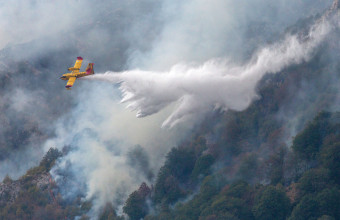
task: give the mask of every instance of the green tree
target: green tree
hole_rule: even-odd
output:
[[[289,214],[290,208],[290,203],[289,199],[283,191],[277,189],[273,186],[267,186],[259,195],[256,200],[253,209],[253,213],[255,217],[255,219],[264,220],[282,220],[286,219],[287,215]]]
[[[309,194],[305,196],[301,199],[301,200],[295,207],[292,212],[291,217],[290,216],[289,220],[307,220],[316,219],[320,216],[318,203],[316,199],[313,195]]]
[[[212,164],[213,164],[215,160],[213,156],[211,154],[207,154],[202,156],[197,159],[193,170],[191,176],[191,177],[193,180],[197,180],[200,175],[205,176],[209,175],[210,171],[210,168]]]
[[[132,220],[138,220],[146,216],[146,215],[148,211],[147,201],[146,201],[149,196],[151,191],[149,187],[144,183],[143,183],[138,190],[133,192],[129,197],[125,203],[123,210]]]
[[[340,142],[327,146],[324,146],[321,152],[321,157],[322,163],[324,167],[330,170],[330,178],[336,182],[336,183],[340,183]]]
[[[247,182],[243,181],[238,181],[230,185],[226,192],[225,192],[228,197],[242,198],[248,200],[250,200],[251,195],[249,195],[253,192],[251,192],[251,188]]]
[[[317,194],[316,199],[318,203],[319,209],[321,214],[330,216],[335,218],[336,219],[340,219],[340,192],[339,190],[335,188],[330,188],[332,189],[325,189],[319,193]]]
[[[251,209],[247,203],[242,199],[232,197],[228,197],[224,199],[226,200],[220,200],[214,201],[211,207],[218,215],[216,216],[221,216],[227,214],[231,214],[239,219],[247,220],[251,220],[254,219]]]
[[[138,220],[142,218],[147,214],[145,209],[144,206],[145,201],[144,200],[138,193],[137,191],[136,191],[131,194],[130,195],[126,202],[124,207],[123,208],[124,213],[125,213],[133,220]]]
[[[169,169],[168,168],[163,166],[160,170],[158,174],[157,180],[155,185],[154,192],[153,200],[157,203],[165,202],[169,204],[176,202],[180,197],[184,196],[184,192],[180,188],[178,180],[173,176],[170,173]]]
[[[169,170],[172,175],[178,179],[185,181],[190,175],[195,165],[196,160],[195,156],[195,152],[192,149],[183,147],[179,147],[177,148],[172,148],[172,150],[167,154],[166,159],[165,165]]]
[[[63,155],[62,154],[58,149],[54,148],[50,148],[43,158],[39,165],[40,167],[44,167],[46,171],[49,171],[53,166],[57,158],[58,158]]]
[[[293,149],[300,158],[308,160],[316,158],[320,149],[324,137],[329,131],[330,127],[327,120],[331,117],[331,114],[326,112],[320,112],[314,120],[306,126],[306,128],[295,137],[293,141]]]
[[[157,176],[155,187],[155,193],[153,199],[156,203],[160,203],[164,201],[168,203],[173,203],[185,195],[185,191],[181,189],[180,184],[186,183],[191,174],[195,164],[195,155],[194,150],[183,147],[174,148],[167,154],[165,164],[160,170]]]
[[[220,188],[220,180],[217,178],[213,176],[207,176],[203,181],[200,188],[200,192],[191,200],[187,203],[178,205],[175,210],[175,214],[177,219],[191,219],[195,220],[198,219],[204,209],[208,208],[208,207],[216,194],[217,194]]]
[[[308,193],[315,193],[319,192],[328,186],[330,181],[329,176],[329,171],[325,169],[313,169],[304,173],[304,174],[300,179],[298,183],[298,188],[300,191],[302,196]]]

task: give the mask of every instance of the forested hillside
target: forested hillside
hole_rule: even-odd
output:
[[[339,101],[337,92],[340,69],[339,62],[328,62],[332,60],[339,60],[338,30],[319,49],[312,60],[290,67],[275,75],[268,75],[263,78],[257,87],[260,98],[242,112],[217,113],[207,118],[193,136],[181,145],[174,148],[168,153],[164,164],[161,168],[153,185],[147,187],[143,185],[129,196],[123,209],[132,219],[208,219],[340,219],[339,192],[340,128],[340,113],[336,111]],[[301,20],[294,26],[290,27],[289,31],[300,30],[312,20],[317,17]]]
[[[132,219],[139,219],[143,217],[147,219],[288,219],[340,219],[339,213],[340,207],[338,202],[340,194],[339,187],[340,150],[339,146],[340,134],[340,113],[323,111],[333,103],[335,94],[331,92],[332,83],[315,80],[324,70],[317,57],[311,62],[286,70],[281,74],[266,77],[262,82],[259,91],[262,98],[256,102],[243,112],[231,112],[213,115],[203,123],[195,135],[186,142],[170,151],[167,156],[167,160],[159,172],[154,185],[148,187],[144,185],[138,190],[131,194],[123,209]],[[301,100],[293,94],[302,81],[307,81],[319,88],[319,93],[310,91],[316,97],[310,97],[311,100]],[[291,141],[286,132],[294,119],[302,128]],[[280,118],[277,114],[283,109],[287,111],[305,112],[297,120],[291,112],[289,117]],[[314,120],[307,119],[314,113]],[[286,108],[289,103],[294,103],[290,108]],[[150,203],[152,209],[154,214],[150,214]],[[339,74],[339,65],[337,71],[333,74]],[[313,105],[313,113],[309,111]]]
[[[249,152],[240,143],[235,145],[239,147],[237,150],[227,143],[221,145],[209,146],[199,137],[192,143],[174,148],[167,156],[167,161],[158,174],[155,185],[147,191],[143,187],[131,194],[124,207],[124,211],[133,219],[138,219],[144,216],[150,202],[155,203],[159,214],[146,216],[145,219],[287,219],[329,219],[338,219],[340,207],[338,202],[340,198],[339,183],[339,161],[340,157],[339,140],[340,113],[320,112],[294,139],[290,149],[276,143],[271,143],[266,147],[267,155],[264,156],[263,151],[260,146],[253,152]],[[216,149],[228,151],[229,159],[221,152],[215,155]],[[278,131],[272,130],[269,137]]]
[[[278,109],[261,108],[264,101],[255,104],[247,111],[241,113],[231,112],[212,116],[191,139],[170,151],[163,166],[157,175],[154,185],[141,184],[140,188],[131,194],[125,203],[123,210],[131,219],[293,219],[339,219],[340,179],[340,113],[320,112],[295,136],[291,145],[284,145],[280,125],[269,116]],[[55,149],[50,149],[38,167],[31,168],[26,175],[14,181],[7,176],[0,185],[1,197],[1,219],[58,219],[63,218],[72,219],[76,216],[84,216],[80,219],[87,219],[86,214],[91,206],[91,202],[76,201],[70,202],[60,197],[58,188],[53,182],[48,172],[53,165],[55,160],[64,154]],[[111,204],[107,204],[102,213],[100,219],[120,219]],[[213,128],[209,127],[212,121],[220,126]],[[256,110],[260,112],[256,115],[249,113]]]

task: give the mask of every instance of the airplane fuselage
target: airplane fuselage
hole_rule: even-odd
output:
[[[72,67],[68,68],[68,71],[72,71],[70,73],[66,73],[61,76],[60,79],[68,81],[65,87],[69,90],[73,85],[77,78],[79,78],[94,74],[94,72],[93,67],[94,63],[89,63],[85,71],[86,72],[79,72],[83,59],[82,57],[77,57],[74,67]]]
[[[65,80],[69,80],[70,77],[74,77],[79,78],[90,75],[92,75],[87,73],[88,72],[80,72],[78,73],[66,73],[61,76],[60,79]]]

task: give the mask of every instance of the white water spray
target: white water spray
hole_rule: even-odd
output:
[[[253,100],[257,98],[256,90],[256,85],[263,76],[268,73],[277,73],[289,65],[298,64],[304,61],[308,61],[317,47],[331,31],[333,26],[325,19],[321,19],[312,26],[306,36],[290,35],[286,36],[284,40],[264,48],[254,55],[250,62],[244,65],[233,65],[226,60],[214,59],[197,66],[193,66],[182,64],[175,65],[167,72],[157,72],[136,70],[121,72],[108,72],[87,77],[84,79],[106,81],[114,83],[120,83],[120,89],[123,95],[122,102],[127,104],[127,108],[136,111],[136,117],[142,117],[147,116],[158,112],[165,107],[173,103],[177,104],[175,108],[168,118],[163,122],[162,127],[172,127],[178,123],[187,119],[191,116],[196,116],[207,112],[218,107],[224,110],[230,109],[240,111],[248,107]]]

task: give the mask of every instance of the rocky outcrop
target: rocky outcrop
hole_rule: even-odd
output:
[[[0,183],[0,204],[13,203],[17,197],[22,187],[20,181],[13,181],[5,183]]]
[[[51,175],[48,173],[44,173],[40,175],[39,175],[34,178],[33,177],[32,183],[36,185],[36,186],[42,190],[44,190],[48,188],[50,186],[51,182]]]
[[[32,176],[26,175],[25,177],[18,180],[12,180],[0,183],[0,204],[4,204],[13,203],[18,196],[20,192],[27,183],[27,178],[29,178],[29,184],[36,185],[40,190],[44,191],[48,189],[50,187],[51,183],[51,176],[49,173],[43,172],[45,173],[38,174],[34,176]]]

